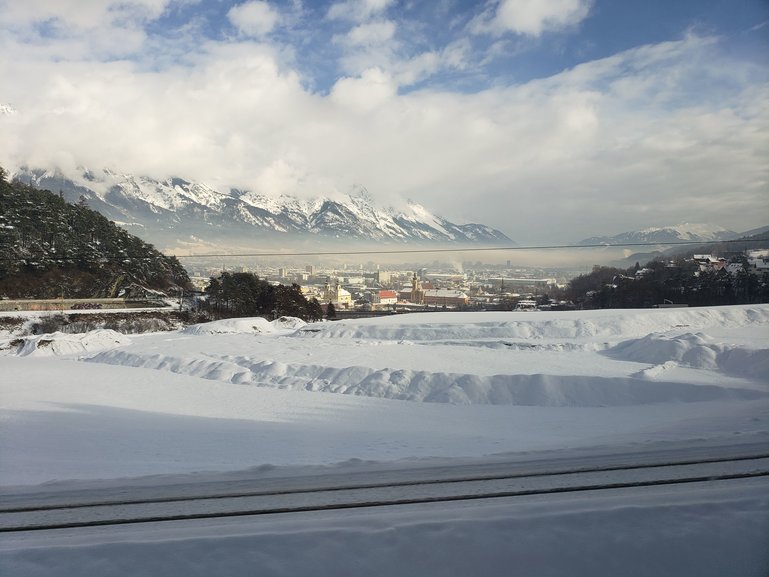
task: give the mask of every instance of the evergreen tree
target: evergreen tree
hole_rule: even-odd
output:
[[[275,286],[251,273],[235,273],[223,272],[218,278],[212,277],[206,290],[207,300],[204,308],[216,318],[262,316],[273,320],[281,316],[294,316],[308,321],[319,320],[322,316],[322,311],[319,312],[320,306],[316,300],[314,305],[303,296],[300,285],[294,284],[287,286],[281,285]]]
[[[323,311],[320,302],[314,297],[309,300],[308,304],[307,313],[307,320],[311,322],[321,320],[323,317]]]
[[[84,204],[68,204],[60,195],[16,182],[7,182],[7,174],[3,169],[0,181],[0,242],[4,258],[0,266],[0,294],[13,298],[48,298],[66,296],[75,298],[106,297],[116,296],[123,287],[134,284],[161,291],[178,287],[190,288],[188,275],[176,258],[165,256],[150,245],[130,234]]]

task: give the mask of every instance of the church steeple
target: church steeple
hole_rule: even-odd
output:
[[[417,304],[423,304],[424,296],[419,279],[418,278],[416,272],[413,273],[412,281],[411,302]]]

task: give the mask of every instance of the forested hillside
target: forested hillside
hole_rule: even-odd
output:
[[[769,272],[750,272],[738,257],[734,261],[741,266],[732,274],[726,268],[703,270],[693,259],[679,258],[673,261],[650,260],[642,269],[639,265],[625,269],[596,266],[591,273],[578,276],[571,280],[565,291],[565,296],[581,308],[641,308],[668,303],[698,306],[749,304],[769,302]]]
[[[69,204],[58,195],[46,190],[39,190],[17,182],[8,182],[6,173],[0,166],[0,296],[11,298],[58,298],[116,297],[124,287],[134,284],[158,290],[166,290],[189,286],[189,277],[177,259],[165,256],[151,245],[128,233],[98,213],[89,209],[86,203]]]

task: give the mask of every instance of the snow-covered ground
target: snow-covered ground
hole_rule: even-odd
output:
[[[157,484],[312,473],[488,460],[563,459],[580,456],[671,451],[684,456],[689,448],[769,445],[769,305],[716,308],[545,313],[427,313],[306,325],[298,320],[235,319],[190,327],[176,332],[126,336],[106,330],[77,335],[0,336],[0,484],[5,494],[41,494]],[[519,574],[721,575],[730,562],[738,575],[766,575],[769,557],[769,486],[761,480],[617,494],[530,499],[524,502],[402,508],[396,512],[323,514],[307,519],[177,525],[162,528],[101,531],[95,535],[13,537],[0,545],[0,573],[23,575],[146,574],[172,559],[184,566],[168,574],[246,574],[258,564],[263,575],[431,575],[462,575],[471,566],[480,574]],[[230,571],[215,569],[224,557],[231,559]],[[124,561],[141,556],[145,565]]]

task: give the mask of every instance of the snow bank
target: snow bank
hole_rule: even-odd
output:
[[[540,340],[545,339],[627,338],[679,328],[698,330],[710,327],[740,327],[754,325],[769,325],[769,307],[765,305],[682,309],[576,311],[544,313],[503,312],[499,313],[432,313],[401,315],[371,319],[347,320],[308,326],[296,333],[296,337],[310,338],[427,341],[508,339]]]
[[[296,317],[282,317],[272,322],[260,317],[228,319],[188,327],[177,333],[148,334],[134,340],[108,329],[88,333],[40,335],[8,341],[4,352],[21,356],[81,355],[87,362],[153,369],[228,383],[433,403],[537,406],[591,407],[758,398],[769,394],[769,346],[766,337],[769,320],[769,305],[682,310],[594,311],[563,313],[426,313],[308,325]]]
[[[304,321],[296,317],[283,316],[272,322],[273,326],[279,329],[292,330],[296,330],[302,328],[308,324]]]
[[[144,340],[144,344],[93,354],[89,362],[155,369],[224,382],[302,391],[325,392],[410,401],[464,404],[589,407],[758,398],[769,394],[765,381],[769,364],[769,348],[764,337],[769,321],[769,306],[666,311],[588,311],[576,313],[429,313],[306,325],[297,319],[280,319],[270,324],[263,319],[233,319],[191,327],[184,332],[201,336],[169,348]],[[244,340],[241,335],[251,333],[255,338]]]
[[[274,326],[268,321],[261,317],[252,317],[248,318],[240,318],[224,319],[190,326],[182,329],[181,333],[191,335],[233,334],[247,334],[268,333],[273,332]]]
[[[307,323],[300,319],[295,317],[286,317],[284,316],[271,322],[261,317],[234,318],[193,325],[181,330],[182,334],[195,335],[234,334],[250,334],[273,333],[277,331],[295,330],[305,326]]]
[[[651,334],[639,339],[631,339],[620,343],[605,352],[609,356],[619,359],[670,367],[675,363],[697,369],[720,370],[732,376],[765,379],[769,376],[769,348],[758,349],[741,346],[736,346],[715,342],[713,338],[703,333],[685,333],[680,335],[670,336],[662,334]]]
[[[253,361],[246,357],[230,357],[226,359],[208,359],[162,355],[137,355],[128,350],[116,350],[99,354],[87,360],[94,362],[171,371],[175,373],[228,382],[286,389],[335,393],[401,400],[458,404],[473,404],[586,407],[631,405],[670,402],[693,402],[722,399],[755,399],[768,395],[752,388],[724,387],[719,385],[658,381],[628,377],[603,377],[584,375],[512,374],[483,375],[420,371],[393,368],[379,369],[364,366],[334,367],[319,365],[284,363],[277,361]]]
[[[10,353],[19,356],[50,356],[73,355],[96,352],[111,349],[129,344],[131,341],[129,337],[109,329],[101,329],[82,334],[70,334],[58,332],[49,334],[38,335],[14,339],[7,342],[4,346],[0,348],[0,352]]]

